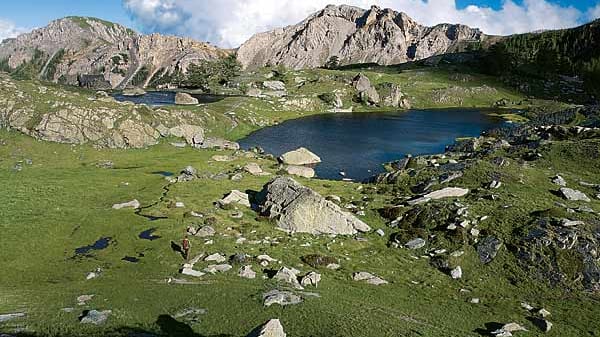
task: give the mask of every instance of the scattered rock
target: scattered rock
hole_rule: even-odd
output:
[[[364,281],[368,283],[369,284],[375,285],[379,285],[388,284],[388,282],[379,277],[367,272],[357,272],[353,274],[353,280],[356,281]]]
[[[111,310],[97,311],[99,310],[90,310],[88,311],[84,311],[84,312],[80,318],[80,323],[84,324],[88,324],[101,325],[105,323],[112,312]]]
[[[584,193],[580,191],[564,187],[561,187],[559,191],[562,197],[567,200],[574,201],[580,201],[591,202],[590,198]]]
[[[246,337],[286,337],[286,333],[284,331],[283,327],[278,319],[271,319],[266,323],[262,326],[256,329]]]
[[[195,270],[191,268],[184,268],[181,270],[181,274],[189,276],[197,277],[201,277],[205,275],[205,273]]]
[[[321,279],[321,274],[315,272],[311,272],[301,278],[300,284],[303,286],[312,286],[317,287]]]
[[[137,209],[141,207],[141,206],[140,202],[136,199],[135,199],[131,201],[113,205],[112,208],[117,210],[125,208],[132,208]]]
[[[498,252],[502,245],[502,242],[498,239],[492,236],[488,236],[479,243],[477,247],[477,251],[481,262],[485,264],[490,263],[496,256]]]
[[[293,305],[301,303],[303,300],[301,297],[289,291],[273,290],[263,294],[263,304],[266,308],[274,304],[278,304],[282,306]]]
[[[520,325],[516,323],[507,323],[501,328],[497,330],[491,332],[492,335],[499,337],[511,337],[513,334],[513,332],[523,331],[527,331],[525,328]]]
[[[349,235],[370,231],[370,227],[350,213],[344,211],[336,204],[327,200],[312,190],[301,185],[291,178],[285,177],[278,177],[267,184],[259,194],[260,206],[261,213],[277,220],[278,227],[290,232],[295,232],[317,234],[328,234]]]
[[[279,281],[285,282],[294,287],[298,289],[304,289],[298,281],[297,271],[290,269],[286,267],[282,267],[274,276],[273,279]]]
[[[175,97],[175,104],[178,105],[195,105],[199,104],[199,100],[186,93],[178,92]]]
[[[376,232],[379,236],[383,237],[385,236],[385,232],[381,229],[377,229],[379,230],[376,230]]]
[[[459,266],[457,266],[457,267],[451,270],[450,273],[451,277],[454,279],[458,279],[462,278],[462,268]]]
[[[142,88],[132,88],[130,89],[125,89],[122,93],[123,96],[133,97],[134,96],[142,96],[146,94],[146,90],[145,92]],[[106,97],[105,95],[104,97]]]
[[[247,265],[240,268],[239,273],[238,275],[243,278],[254,279],[256,276],[256,272],[253,271],[251,265]]]
[[[209,261],[219,263],[227,261],[226,257],[223,255],[219,253],[215,253],[213,254],[208,256],[203,260],[205,261]]]
[[[216,148],[224,150],[240,150],[240,145],[236,142],[234,142],[219,138],[206,138],[199,142],[195,144],[197,148],[207,149],[211,149]]]
[[[538,312],[538,313],[541,317],[545,318],[551,315],[551,313],[547,310],[545,308],[541,308]]]
[[[216,274],[218,272],[226,272],[232,269],[232,266],[228,264],[220,264],[216,265],[209,265],[206,269],[205,267],[204,271],[212,274]]]
[[[264,81],[263,84],[264,87],[271,90],[276,91],[285,91],[286,89],[286,87],[284,83],[280,81]]]
[[[77,301],[79,306],[82,306],[87,304],[87,302],[93,299],[94,295],[81,295],[77,297]]]
[[[193,235],[197,237],[201,237],[201,238],[214,236],[216,233],[215,229],[213,227],[209,226],[204,226],[198,229]]]
[[[405,247],[409,249],[414,250],[422,248],[425,246],[426,242],[424,239],[420,238],[417,238],[410,241],[405,244]]]
[[[321,162],[321,160],[318,156],[307,149],[303,147],[299,148],[299,149],[285,153],[279,158],[282,163],[289,165],[299,166],[308,165],[312,165],[317,164]]]
[[[380,102],[380,97],[376,89],[372,85],[368,77],[361,73],[358,73],[353,80],[353,84],[358,94],[358,99],[363,103],[370,105],[378,105]]]
[[[556,176],[552,178],[552,183],[556,184],[557,185],[562,187],[566,187],[567,186],[567,182],[566,181],[562,176],[558,175],[556,175]]]
[[[248,163],[243,167],[244,171],[256,176],[268,175],[269,173],[264,172],[260,166],[256,163]]]
[[[551,322],[543,318],[533,318],[532,321],[540,330],[547,333],[548,332],[552,329],[553,325]]]
[[[235,157],[223,155],[215,155],[211,157],[212,159],[213,160],[217,162],[229,162],[235,160]]]
[[[221,205],[228,205],[232,203],[235,203],[240,204],[244,206],[249,207],[251,206],[250,203],[248,194],[242,192],[238,190],[232,190],[227,196],[217,202]]]
[[[304,166],[288,165],[285,169],[288,174],[293,175],[294,175],[306,178],[312,178],[315,176],[315,172],[312,168]]]
[[[3,323],[12,320],[25,317],[26,315],[26,313],[20,312],[18,313],[0,314],[0,323]]]

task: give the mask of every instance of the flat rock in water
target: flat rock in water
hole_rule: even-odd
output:
[[[580,201],[591,202],[590,198],[584,193],[580,191],[564,187],[563,187],[561,188],[560,188],[559,192],[564,199],[572,201]]]
[[[190,94],[178,92],[175,97],[175,104],[178,105],[196,105],[200,102],[195,98],[190,95]]]
[[[296,232],[300,233],[321,234],[351,235],[361,232],[367,232],[371,230],[369,226],[352,214],[343,210],[336,204],[327,200],[317,193],[288,177],[278,177],[269,182],[258,195],[261,213],[277,220],[278,227],[292,233]]]
[[[80,318],[80,323],[85,324],[91,324],[100,325],[105,323],[110,315],[112,311],[110,310],[99,311],[97,310],[91,310],[84,312],[82,316]]]
[[[312,165],[317,164],[321,162],[321,158],[307,149],[303,147],[283,154],[280,158],[281,162],[288,165],[294,165],[298,166],[307,165]]]
[[[293,175],[294,175],[306,178],[312,178],[316,175],[314,169],[310,168],[311,167],[292,165],[288,165],[285,169],[288,174]]]
[[[136,199],[133,200],[128,202],[127,202],[116,204],[113,205],[112,208],[117,210],[125,208],[130,208],[137,209],[141,207],[141,206],[140,202]]]
[[[286,333],[284,331],[283,327],[278,319],[272,319],[260,327],[251,332],[247,337],[286,337]]]
[[[227,196],[217,202],[222,205],[228,205],[232,203],[237,203],[247,207],[251,207],[248,194],[242,192],[238,190],[232,190]]]
[[[266,308],[274,304],[278,304],[282,306],[293,305],[301,303],[303,300],[301,297],[289,291],[273,290],[263,294],[263,304]]]

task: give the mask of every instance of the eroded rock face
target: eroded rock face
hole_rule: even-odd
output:
[[[330,5],[297,24],[263,33],[256,34],[239,48],[237,56],[244,68],[254,69],[268,64],[284,66],[295,69],[322,67],[331,56],[338,56],[342,65],[362,63],[378,63],[384,65],[395,64],[422,59],[437,55],[459,50],[463,41],[482,41],[488,38],[481,31],[461,25],[442,24],[431,27],[422,26],[404,13],[374,6],[368,10],[346,5],[335,6]]]
[[[310,189],[301,185],[291,178],[285,177],[278,177],[267,184],[259,194],[257,198],[260,205],[260,211],[271,218],[276,219],[279,227],[287,231],[316,234],[328,234],[351,235],[361,232],[366,232],[372,230],[369,226],[350,213],[344,211],[338,206],[332,202],[327,200],[317,193]]]
[[[208,44],[190,39],[157,34],[141,35],[121,25],[93,18],[83,17],[68,17],[53,21],[47,26],[22,35],[14,39],[8,39],[0,44],[0,59],[7,59],[9,66],[13,69],[24,63],[32,60],[38,54],[44,63],[51,59],[55,67],[44,67],[39,76],[50,81],[104,89],[119,88],[123,89],[132,84],[144,87],[148,85],[151,79],[167,78],[179,69],[185,73],[191,63],[196,63],[200,60],[215,60],[229,53]],[[138,78],[137,83],[132,83],[133,78]]]

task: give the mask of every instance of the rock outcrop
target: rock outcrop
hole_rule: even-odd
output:
[[[291,232],[318,234],[352,235],[361,232],[367,232],[371,230],[369,226],[351,214],[342,210],[339,206],[332,202],[327,200],[317,193],[310,189],[301,185],[291,178],[285,177],[278,177],[267,184],[257,197],[261,213],[277,221],[279,228]]]
[[[88,87],[117,88],[123,89],[130,85],[144,87],[152,81],[158,86],[176,72],[185,72],[190,64],[202,60],[214,60],[227,55],[228,52],[207,44],[190,39],[157,34],[141,35],[121,25],[90,17],[67,17],[52,22],[46,27],[37,29],[13,39],[7,39],[0,44],[0,59],[6,59],[9,67],[14,69],[27,62],[40,62],[44,65],[39,74],[40,78],[56,82]]]
[[[298,24],[255,35],[240,47],[237,54],[238,59],[243,66],[251,69],[267,65],[282,65],[294,69],[322,67],[332,56],[338,56],[341,65],[361,63],[376,63],[384,65],[395,64],[423,59],[436,55],[460,50],[466,43],[483,41],[488,37],[479,30],[456,24],[441,24],[431,27],[420,25],[404,13],[374,6],[368,10],[346,5],[329,5],[325,9],[313,14]]]

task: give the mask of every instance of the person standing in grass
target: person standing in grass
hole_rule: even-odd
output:
[[[182,243],[182,248],[184,257],[186,261],[188,261],[190,248],[190,243],[187,235],[185,235],[183,240]]]

